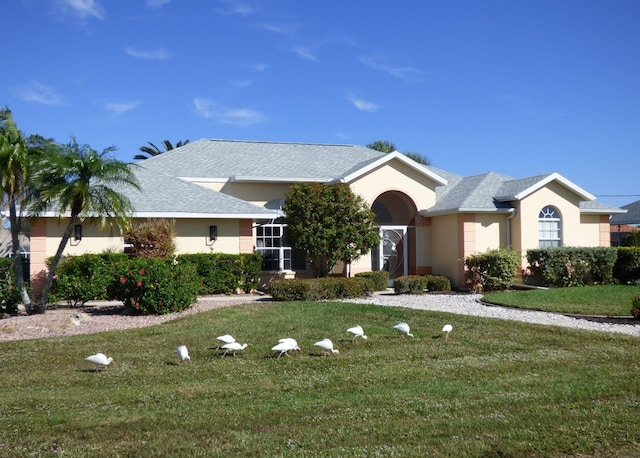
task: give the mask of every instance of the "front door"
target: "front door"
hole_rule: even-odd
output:
[[[406,236],[407,230],[407,226],[383,226],[380,228],[381,240],[379,247],[373,250],[374,264],[374,270],[384,270],[389,272],[389,286],[393,286],[393,279],[399,276],[407,275],[408,271],[408,262]]]

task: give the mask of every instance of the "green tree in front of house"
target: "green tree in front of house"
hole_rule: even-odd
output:
[[[339,260],[349,265],[380,242],[379,229],[375,221],[375,216],[362,197],[355,195],[347,184],[297,183],[291,187],[287,194],[283,207],[288,228],[290,241],[294,247],[303,251],[314,270],[314,276],[326,277]]]
[[[58,146],[54,152],[43,156],[37,170],[34,174],[35,180],[38,184],[39,198],[32,207],[33,212],[37,215],[45,211],[53,211],[61,218],[66,218],[66,225],[56,253],[51,262],[44,287],[37,305],[30,312],[35,313],[44,313],[52,280],[59,262],[70,238],[75,225],[85,221],[98,223],[101,227],[117,227],[123,232],[129,222],[132,209],[129,199],[121,193],[123,187],[130,186],[140,189],[132,169],[133,165],[128,165],[116,159],[113,154],[115,147],[107,148],[100,153],[86,145],[80,145],[73,136],[69,144]]]

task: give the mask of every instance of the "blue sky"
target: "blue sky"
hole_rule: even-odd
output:
[[[0,105],[9,107],[24,134],[40,134],[65,144],[72,136],[98,150],[114,145],[119,159],[129,162],[145,144],[205,138],[365,145],[382,138],[393,142],[400,151],[426,155],[434,166],[466,176],[492,171],[519,178],[556,171],[598,197],[598,201],[620,206],[640,199],[640,2],[633,0],[494,1],[460,0],[353,1],[169,0],[10,0],[2,5],[3,50],[0,77]]]

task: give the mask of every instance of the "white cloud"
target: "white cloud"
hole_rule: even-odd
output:
[[[374,103],[365,101],[364,100],[353,97],[351,97],[350,100],[354,106],[358,109],[362,111],[369,112],[374,112],[378,110],[378,106]]]
[[[281,35],[290,36],[294,35],[299,27],[300,26],[296,24],[286,25],[270,23],[265,23],[259,26],[270,32],[275,33]]]
[[[127,55],[132,57],[144,59],[159,60],[164,60],[168,59],[169,55],[167,51],[161,48],[149,50],[136,49],[132,47],[128,47],[124,50]]]
[[[58,0],[59,9],[65,13],[75,15],[81,18],[92,17],[99,19],[103,19],[105,15],[104,9],[94,0]]]
[[[171,2],[171,0],[146,0],[147,6],[154,7],[161,7]]]
[[[300,57],[306,60],[316,62],[318,59],[313,55],[311,50],[307,48],[303,47],[295,47],[292,51]]]
[[[38,81],[34,80],[27,85],[19,87],[15,90],[17,96],[24,101],[37,103],[45,105],[62,105],[62,99],[60,95],[56,93],[54,89],[41,83]]]
[[[399,60],[403,60],[402,56],[377,55],[375,56],[360,56],[359,59],[361,63],[373,69],[387,73],[399,79],[410,81],[423,81],[427,79],[428,75],[426,72],[397,62]]]
[[[240,126],[247,126],[258,123],[263,121],[264,117],[261,113],[245,108],[227,108],[209,99],[198,98],[194,98],[193,102],[196,109],[204,118],[215,120],[221,123],[226,124]]]
[[[247,16],[257,11],[257,9],[245,3],[240,2],[233,0],[225,0],[221,1],[225,6],[217,10],[217,13],[223,15],[236,15]]]
[[[120,114],[133,109],[140,105],[141,102],[137,101],[131,102],[122,102],[118,103],[114,102],[105,104],[105,109],[106,109],[115,113]]]

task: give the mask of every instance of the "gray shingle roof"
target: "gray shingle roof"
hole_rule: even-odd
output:
[[[144,166],[150,170],[169,171],[174,176],[189,179],[208,178],[228,179],[233,176],[239,179],[298,181],[330,181],[342,178],[382,157],[384,153],[360,146],[238,141],[202,139],[143,161]]]
[[[636,225],[640,224],[640,201],[638,201],[622,206],[621,209],[628,211],[624,214],[616,214],[612,216],[610,220],[611,224],[615,224],[624,225],[622,224]]]
[[[260,207],[228,195],[164,174],[153,171],[141,164],[133,168],[141,187],[140,191],[129,187],[121,188],[121,192],[131,200],[136,216],[173,216],[204,218],[272,218],[278,216],[278,212]]]

